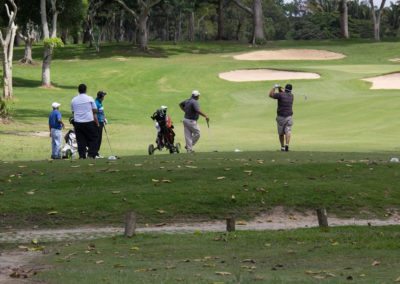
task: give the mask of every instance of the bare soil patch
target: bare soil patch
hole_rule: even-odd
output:
[[[4,131],[3,134],[13,135],[20,136],[25,136],[42,137],[49,137],[49,132],[47,131],[41,131],[29,132],[11,131]]]
[[[389,74],[370,78],[363,79],[363,81],[371,82],[372,84],[371,88],[369,89],[400,89],[400,73],[391,73],[393,74]]]
[[[303,72],[285,71],[276,70],[268,69],[249,69],[247,70],[239,70],[221,73],[219,74],[219,78],[229,81],[236,82],[242,82],[263,81],[286,80],[313,79],[317,79],[320,78],[320,75],[316,73]]]
[[[301,49],[282,49],[280,50],[256,51],[237,55],[233,56],[234,59],[241,60],[302,60],[335,60],[344,58],[346,55],[342,54],[329,51],[323,50]]]

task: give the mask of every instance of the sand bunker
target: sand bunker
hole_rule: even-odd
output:
[[[397,62],[395,63],[400,62],[400,58],[392,58],[394,59],[389,59],[389,61],[393,62]]]
[[[221,73],[219,74],[219,78],[230,81],[237,82],[241,82],[264,81],[289,80],[302,79],[317,79],[321,77],[315,73],[302,72],[284,71],[273,70],[269,69],[255,69],[253,70],[239,70]]]
[[[234,59],[241,60],[330,60],[341,59],[345,57],[345,55],[338,53],[323,50],[301,49],[283,49],[279,50],[259,51],[247,53],[242,54],[234,56]]]
[[[391,73],[393,74],[389,74],[376,77],[363,79],[363,81],[371,82],[372,84],[371,88],[369,89],[400,89],[400,73]]]

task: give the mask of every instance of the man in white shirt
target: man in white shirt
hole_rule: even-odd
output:
[[[73,114],[74,118],[74,125],[75,131],[78,147],[79,159],[86,159],[86,150],[88,147],[87,156],[90,158],[95,158],[97,150],[98,131],[99,123],[97,117],[97,108],[94,99],[86,94],[87,88],[85,84],[80,84],[78,88],[79,94],[72,99],[71,104],[71,110]]]

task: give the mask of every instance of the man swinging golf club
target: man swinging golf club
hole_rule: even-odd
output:
[[[292,116],[293,114],[293,104],[294,98],[292,92],[292,84],[287,84],[284,90],[277,84],[269,91],[269,97],[278,100],[277,115],[277,119],[276,117],[279,138],[281,146],[281,151],[289,151],[289,146],[291,135],[291,128],[293,124]]]
[[[200,130],[197,121],[200,115],[206,118],[207,124],[209,123],[209,118],[206,114],[201,111],[200,106],[198,101],[200,97],[200,92],[194,89],[190,98],[180,103],[179,105],[182,110],[185,113],[183,121],[185,138],[186,145],[185,147],[188,153],[194,152],[193,147],[198,141],[200,137]]]

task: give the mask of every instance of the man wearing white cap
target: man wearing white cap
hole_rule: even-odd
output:
[[[200,92],[196,90],[192,90],[192,97],[184,101],[179,104],[180,108],[186,113],[183,120],[184,130],[186,145],[185,147],[188,153],[194,152],[192,147],[196,144],[200,137],[200,130],[198,126],[197,121],[200,115],[204,117],[208,123],[209,118],[206,114],[201,111],[200,106],[198,101],[200,97]]]
[[[64,129],[64,124],[62,121],[62,116],[59,110],[59,108],[61,104],[53,101],[52,106],[53,110],[50,114],[49,117],[49,127],[51,140],[52,150],[51,158],[54,159],[61,159],[61,150],[62,132],[63,127]]]

